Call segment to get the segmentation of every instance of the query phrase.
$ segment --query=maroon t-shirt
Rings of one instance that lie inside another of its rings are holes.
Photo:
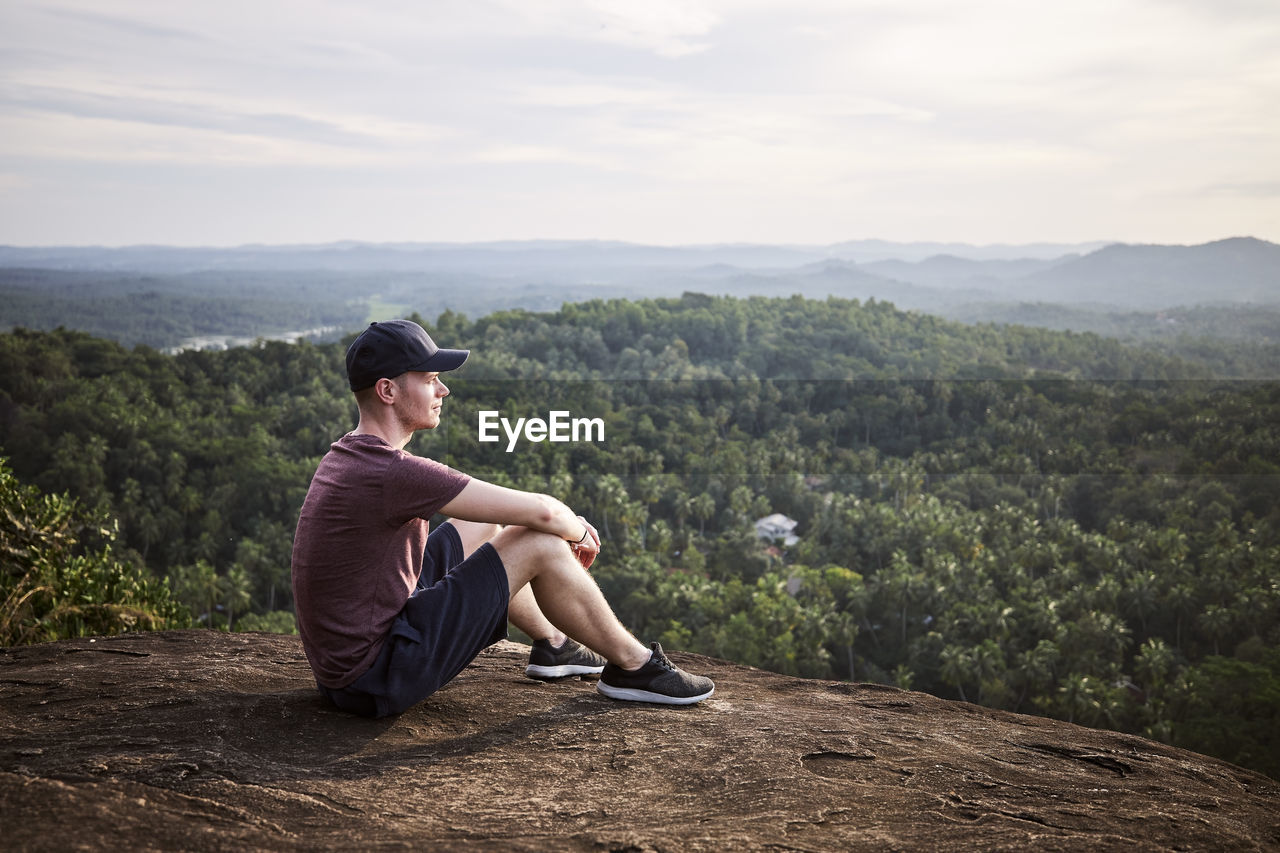
[[[435,461],[395,449],[376,436],[348,434],[333,444],[316,471],[303,504],[293,544],[292,575],[297,621],[304,648],[319,684],[332,688],[345,687],[365,672],[379,654],[390,625],[415,588],[422,566],[430,518],[461,491],[470,477]]]

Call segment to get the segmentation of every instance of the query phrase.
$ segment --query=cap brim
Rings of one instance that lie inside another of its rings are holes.
[[[462,366],[469,356],[469,350],[444,349],[440,348],[423,363],[410,369],[414,370],[432,372],[444,372],[454,370]]]

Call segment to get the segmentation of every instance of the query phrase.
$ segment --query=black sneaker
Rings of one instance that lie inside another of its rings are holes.
[[[607,664],[605,659],[573,640],[567,638],[561,647],[553,647],[548,640],[542,639],[533,642],[528,665],[525,672],[529,677],[537,679],[553,679],[576,675],[599,675]]]
[[[659,643],[651,643],[652,655],[650,661],[636,671],[625,670],[611,663],[606,666],[597,687],[597,691],[613,699],[680,705],[697,703],[711,696],[714,691],[714,684],[711,679],[686,673],[671,663],[664,653]]]

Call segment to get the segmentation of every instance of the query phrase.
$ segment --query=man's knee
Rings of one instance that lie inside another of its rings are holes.
[[[555,535],[520,527],[507,527],[490,540],[507,570],[513,591],[549,568],[563,565],[571,555],[566,542]]]

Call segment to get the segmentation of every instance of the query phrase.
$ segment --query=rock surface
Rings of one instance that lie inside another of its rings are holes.
[[[5,850],[131,849],[188,850],[409,848],[447,850],[881,850],[1280,849],[1280,785],[1265,776],[1137,737],[1000,712],[881,686],[796,679],[688,654],[672,654],[677,663],[717,679],[717,696],[696,707],[672,709],[606,700],[580,679],[544,684],[523,677],[527,648],[507,641],[487,651],[453,683],[400,717],[373,722],[333,711],[316,693],[297,637],[190,631],[78,640],[0,651],[0,822]]]

